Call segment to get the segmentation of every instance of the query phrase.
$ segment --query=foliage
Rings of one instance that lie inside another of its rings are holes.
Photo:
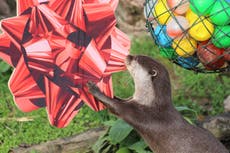
[[[10,65],[9,65],[3,61],[1,59],[0,61],[0,73],[7,73],[5,72],[10,71],[11,68]]]
[[[133,129],[129,124],[127,124],[122,120],[117,120],[114,124],[109,131],[109,139],[112,144],[116,144],[120,142],[126,138],[130,133]]]
[[[131,126],[122,120],[121,119],[117,119],[119,120],[109,122],[110,127],[107,133],[101,137],[99,139],[95,144],[93,147],[93,151],[96,153],[106,153],[110,152],[117,153],[131,153],[129,152],[138,153],[147,153],[150,151],[148,147],[145,143],[138,135]]]
[[[175,90],[174,99],[175,104],[178,106],[183,106],[185,105],[192,109],[197,110],[198,114],[205,115],[215,115],[219,114],[224,111],[223,110],[223,102],[225,98],[229,95],[230,95],[230,80],[228,76],[221,75],[215,74],[193,74],[192,72],[184,71],[178,71],[178,76],[183,76],[180,79],[181,84],[179,89]]]

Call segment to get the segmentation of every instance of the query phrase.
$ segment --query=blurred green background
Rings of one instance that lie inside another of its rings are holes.
[[[105,111],[96,113],[86,106],[83,107],[80,112],[71,123],[69,126],[63,129],[59,129],[50,126],[45,109],[41,109],[30,113],[23,113],[18,110],[13,101],[12,96],[7,86],[7,82],[13,70],[1,61],[0,64],[0,136],[0,152],[4,153],[8,152],[10,148],[13,148],[21,144],[36,144],[58,138],[70,136],[94,127],[102,126],[104,122],[110,120],[112,117]],[[227,76],[218,74],[195,74],[195,73],[181,68],[174,64],[170,63],[167,59],[160,57],[158,49],[154,45],[152,38],[146,36],[132,40],[132,45],[131,54],[142,54],[150,56],[160,61],[168,68],[171,77],[173,98],[174,105],[178,107],[187,107],[193,111],[181,111],[182,114],[191,121],[201,120],[206,116],[219,114],[223,112],[223,101],[230,93],[230,80]],[[114,73],[113,79],[115,95],[123,98],[128,97],[133,94],[134,88],[133,81],[128,72],[127,71],[115,74]]]

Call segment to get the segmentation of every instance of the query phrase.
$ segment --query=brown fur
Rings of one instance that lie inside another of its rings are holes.
[[[132,98],[127,99],[129,100],[124,100],[117,98],[112,99],[106,96],[92,83],[88,84],[91,93],[98,99],[107,106],[107,107],[112,113],[126,121],[136,129],[150,147],[155,153],[228,153],[224,146],[217,140],[215,139],[213,135],[203,129],[188,124],[173,106],[171,98],[171,86],[168,72],[164,66],[151,58],[146,56],[127,56],[126,65],[134,80],[135,84],[135,92]],[[146,84],[143,87],[142,84]],[[151,93],[147,92],[151,90]]]

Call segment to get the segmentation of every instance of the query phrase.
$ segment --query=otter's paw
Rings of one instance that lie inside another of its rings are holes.
[[[94,95],[96,93],[100,93],[101,92],[97,85],[94,83],[90,81],[87,83],[88,88],[90,93]]]

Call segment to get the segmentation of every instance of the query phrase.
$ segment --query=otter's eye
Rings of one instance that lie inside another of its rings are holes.
[[[149,71],[149,73],[152,77],[156,77],[158,74],[157,70],[153,69]]]

